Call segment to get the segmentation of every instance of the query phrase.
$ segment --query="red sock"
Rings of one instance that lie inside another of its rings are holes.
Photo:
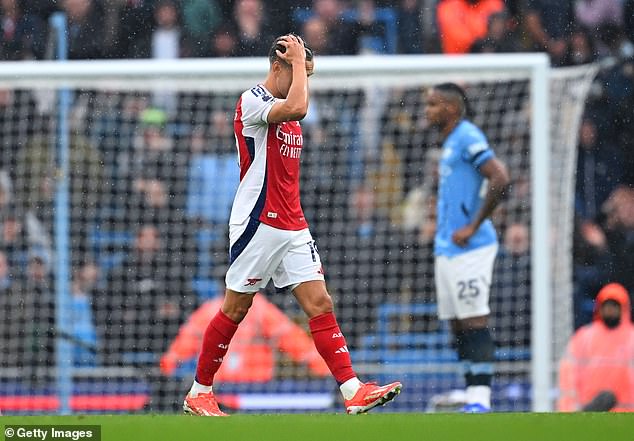
[[[338,383],[341,384],[350,379],[356,377],[356,375],[352,368],[352,364],[345,339],[339,327],[334,314],[331,311],[312,318],[309,322],[309,326],[316,348],[326,363]]]
[[[199,357],[196,373],[196,381],[201,384],[208,386],[212,385],[214,376],[222,364],[223,358],[227,352],[229,344],[234,334],[238,328],[238,324],[236,323],[220,310],[210,322],[205,332],[202,347],[201,353]]]

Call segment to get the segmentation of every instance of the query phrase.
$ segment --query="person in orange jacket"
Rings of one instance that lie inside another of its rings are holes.
[[[558,411],[611,411],[634,412],[634,327],[630,315],[630,300],[627,290],[619,283],[611,283],[602,288],[596,298],[593,322],[580,328],[570,340],[565,354],[560,363],[559,376],[560,397],[558,403]]]
[[[328,376],[330,372],[326,364],[317,351],[306,331],[292,321],[279,309],[259,293],[254,296],[253,304],[231,342],[231,348],[215,378],[221,382],[244,383],[267,382],[275,378],[276,350],[281,351],[294,361],[306,365],[315,376]],[[177,336],[160,360],[160,368],[163,375],[171,376],[180,364],[197,356],[209,321],[217,312],[223,301],[221,297],[206,302],[199,307],[181,327]]]
[[[489,17],[494,13],[504,11],[504,2],[501,0],[444,0],[437,6],[437,17],[443,52],[449,54],[455,54],[468,53],[471,47],[475,41],[486,36]]]

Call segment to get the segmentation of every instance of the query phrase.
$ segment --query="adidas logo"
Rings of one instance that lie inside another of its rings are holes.
[[[228,343],[227,345],[220,343],[219,345],[218,343],[218,348],[223,349],[228,349]]]
[[[347,353],[349,352],[347,346],[345,345],[339,348],[339,349],[334,352],[336,353]]]
[[[340,338],[344,336],[343,335],[340,331],[339,333],[333,333],[332,338],[332,339],[336,338]]]

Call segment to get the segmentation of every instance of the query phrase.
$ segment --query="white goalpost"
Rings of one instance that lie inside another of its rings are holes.
[[[85,387],[95,396],[137,397],[120,410],[169,409],[193,375],[192,355],[168,372],[160,362],[183,325],[198,307],[221,293],[226,260],[228,210],[238,179],[232,132],[233,113],[238,94],[263,80],[269,68],[266,58],[241,59],[88,61],[4,63],[0,75],[0,121],[3,155],[0,165],[1,222],[18,222],[24,234],[2,250],[15,280],[10,289],[24,300],[19,307],[5,300],[3,307],[13,316],[0,332],[0,400],[13,405],[3,413],[83,411],[77,397]],[[493,406],[502,410],[552,411],[557,362],[572,331],[572,221],[577,132],[588,90],[597,68],[593,66],[552,70],[545,54],[504,55],[316,57],[314,76],[310,78],[311,106],[303,125],[305,141],[302,157],[302,196],[304,209],[324,262],[327,281],[357,370],[366,378],[396,376],[405,386],[393,410],[426,410],[433,395],[461,387],[462,378],[446,324],[436,321],[430,240],[435,220],[435,170],[440,142],[423,118],[425,87],[450,80],[464,86],[473,108],[473,120],[482,127],[497,155],[510,166],[513,191],[493,217],[502,245],[492,285],[492,324],[497,347]],[[263,394],[295,395],[298,409],[333,408],[333,385],[290,354],[275,336],[265,332],[249,344],[269,346],[275,370],[266,381],[226,380],[226,403],[249,411]],[[57,292],[50,280],[58,268],[54,244],[67,243],[70,258],[65,269],[71,292]],[[301,327],[301,314],[288,295],[271,289],[264,294]],[[69,197],[61,214],[54,186],[66,185]],[[56,154],[68,155],[70,167],[64,174],[56,166]],[[67,103],[56,98],[61,90],[70,95]],[[56,402],[41,399],[53,389]],[[60,112],[69,116],[60,125]]]

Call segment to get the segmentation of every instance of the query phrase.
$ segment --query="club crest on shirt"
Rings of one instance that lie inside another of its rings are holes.
[[[247,278],[246,283],[245,282],[244,286],[253,286],[257,284],[258,282],[262,281],[262,278]]]

